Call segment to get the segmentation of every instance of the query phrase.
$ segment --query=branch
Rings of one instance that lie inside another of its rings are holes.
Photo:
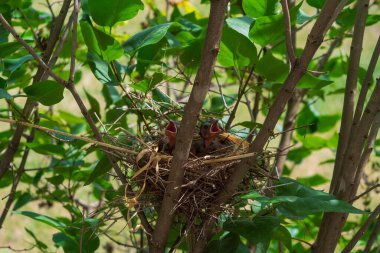
[[[343,250],[342,253],[347,253],[351,252],[354,247],[359,240],[365,232],[366,232],[373,220],[377,219],[376,218],[380,213],[380,205],[378,205],[374,211],[371,214],[363,225],[357,232],[351,240],[346,246]]]
[[[358,166],[356,170],[356,174],[354,178],[354,187],[353,187],[351,192],[351,196],[355,196],[360,183],[361,178],[362,180],[364,170],[367,164],[371,154],[373,151],[375,145],[376,139],[380,125],[380,112],[378,112],[375,118],[369,134],[367,143],[365,148],[360,158],[360,160]]]
[[[343,109],[338,143],[336,159],[333,172],[333,178],[330,187],[330,192],[334,192],[336,186],[342,172],[342,165],[344,157],[350,138],[351,128],[353,121],[354,108],[357,86],[358,73],[362,49],[366,18],[368,14],[368,6],[369,0],[360,0],[358,3],[353,35],[351,46],[348,70],[347,75]]]
[[[77,27],[79,8],[79,4],[78,0],[74,0],[73,20],[72,38],[71,49],[72,50],[71,57],[70,72],[69,77],[69,81],[68,81],[70,85],[73,85],[74,81],[75,69],[75,61],[77,42]]]
[[[353,128],[355,129],[361,118],[366,98],[371,82],[376,65],[380,54],[380,36],[379,36],[369,64],[360,93],[356,107],[355,114],[353,121]]]
[[[284,16],[285,33],[286,41],[286,45],[288,56],[289,61],[291,65],[291,67],[293,67],[296,60],[296,57],[293,45],[292,34],[291,24],[289,10],[288,4],[287,0],[281,0],[281,3]]]
[[[238,95],[237,101],[236,101],[233,109],[231,113],[225,126],[225,131],[228,131],[230,128],[232,123],[235,118],[237,111],[239,105],[242,98],[246,91],[246,87],[247,87],[251,78],[253,74],[255,65],[254,64],[251,68],[251,69],[245,83],[244,82],[243,88],[242,86]]]
[[[380,187],[380,184],[376,184],[370,187],[365,191],[357,196],[356,196],[352,199],[348,202],[350,203],[354,203],[353,202],[359,199],[373,190],[379,187]]]
[[[50,34],[45,51],[43,52],[43,56],[42,60],[46,63],[48,62],[52,54],[55,47],[56,43],[57,42],[65,20],[67,15],[67,13],[71,3],[71,0],[64,0],[59,15],[53,20],[53,24],[50,31]],[[40,67],[41,68],[38,68],[37,72],[34,78],[34,82],[37,82],[41,80],[41,78],[46,71],[44,68]]]
[[[219,45],[224,21],[224,18],[228,0],[220,0],[218,1],[211,1],[211,5],[207,32],[202,54],[200,66],[191,92],[189,100],[184,109],[184,116],[182,120],[177,139],[170,171],[168,183],[166,187],[166,193],[163,200],[155,230],[153,235],[151,252],[163,252],[166,244],[174,213],[174,208],[180,193],[184,174],[184,163],[187,161],[193,137],[191,133],[194,131],[202,105],[210,86],[214,67],[219,49]]]
[[[301,91],[296,91],[293,97],[289,101],[287,110],[285,116],[283,127],[284,132],[281,136],[280,142],[276,157],[276,165],[279,175],[282,175],[283,168],[287,159],[287,155],[289,151],[289,147],[291,143],[293,131],[291,130],[295,128],[296,118],[298,114],[299,108],[303,98],[303,94],[301,94]]]
[[[379,216],[376,222],[375,227],[374,227],[372,232],[368,240],[365,248],[363,252],[364,253],[370,253],[371,248],[372,246],[379,234],[380,228],[380,216]]]
[[[48,128],[34,124],[22,121],[13,120],[13,119],[0,118],[0,122],[4,122],[14,124],[21,125],[27,127],[31,127],[35,129],[37,129],[48,134],[56,134],[61,135],[75,139],[84,141],[88,143],[91,143],[98,146],[103,148],[104,149],[108,149],[121,152],[123,153],[136,155],[139,153],[138,152],[109,144],[105,142],[102,142],[85,137],[72,134]]]

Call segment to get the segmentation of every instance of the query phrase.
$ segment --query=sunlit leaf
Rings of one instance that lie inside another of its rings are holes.
[[[88,0],[88,4],[90,13],[95,22],[99,25],[104,26],[113,26],[116,22],[128,20],[136,16],[139,11],[144,9],[144,4],[139,0],[109,0],[105,1],[93,0]]]

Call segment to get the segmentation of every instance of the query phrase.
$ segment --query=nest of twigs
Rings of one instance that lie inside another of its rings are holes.
[[[187,221],[193,221],[196,219],[203,219],[210,214],[209,210],[216,196],[224,190],[225,186],[236,167],[240,163],[241,159],[255,156],[256,162],[250,169],[239,188],[239,193],[244,193],[254,190],[259,190],[266,185],[270,172],[270,159],[273,155],[269,153],[258,155],[252,153],[248,153],[248,149],[233,142],[231,145],[226,144],[222,149],[204,157],[196,157],[191,155],[185,165],[184,181],[181,187],[181,194],[173,211],[180,215],[184,215]],[[171,167],[172,156],[168,154],[157,152],[157,142],[153,142],[140,151],[136,158],[134,166],[135,174],[131,179],[131,183],[134,189],[134,199],[141,207],[152,207],[159,208],[165,193]],[[232,205],[227,205],[223,208],[232,212]]]

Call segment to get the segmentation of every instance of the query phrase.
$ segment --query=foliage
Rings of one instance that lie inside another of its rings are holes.
[[[113,237],[136,248],[149,246],[132,205],[124,201],[124,188],[116,178],[106,154],[97,146],[82,140],[78,140],[64,133],[94,138],[95,134],[65,87],[52,78],[45,80],[34,80],[39,67],[33,56],[0,25],[0,118],[11,118],[30,122],[62,133],[26,129],[12,166],[0,179],[0,193],[5,197],[15,183],[13,213],[6,219],[28,218],[21,230],[35,248],[42,252],[50,251],[53,247],[62,248],[64,252],[94,252],[110,244],[116,246]],[[90,116],[108,143],[133,149],[140,141],[147,142],[160,136],[164,125],[170,120],[179,121],[199,67],[209,18],[202,12],[209,4],[196,5],[189,1],[168,1],[167,9],[163,1],[117,0],[107,1],[81,0],[75,58],[77,62],[74,83],[88,108]],[[225,125],[235,104],[239,105],[236,119],[229,131],[243,138],[247,137],[250,131],[259,129],[265,116],[289,73],[285,43],[284,15],[278,0],[230,1],[230,10],[225,22],[211,88],[199,117],[202,122],[216,117]],[[283,177],[276,181],[274,196],[265,196],[265,189],[256,189],[234,199],[240,208],[238,214],[222,213],[219,217],[218,231],[209,242],[205,252],[249,252],[254,246],[258,252],[277,252],[277,246],[280,242],[291,252],[309,252],[310,246],[296,239],[301,239],[310,244],[315,240],[323,211],[359,214],[357,220],[346,224],[345,232],[356,231],[365,220],[370,204],[369,200],[359,208],[317,189],[325,189],[330,176],[317,172],[308,177],[293,179]],[[347,54],[343,41],[318,74],[308,72],[298,83],[296,88],[308,90],[296,119],[296,129],[292,141],[296,146],[290,149],[284,176],[297,177],[292,172],[298,168],[318,170],[318,166],[327,165],[332,169],[334,160],[320,159],[320,163],[300,164],[322,150],[334,157],[338,142],[337,124],[341,121],[340,109],[329,108],[341,103],[344,80],[347,74]],[[0,1],[0,12],[26,42],[42,57],[60,9],[41,8],[41,1],[19,0]],[[311,62],[309,69],[316,69],[319,59],[337,37],[344,41],[350,38],[356,6],[349,2],[325,38],[320,55]],[[305,38],[304,24],[315,21],[325,0],[298,1],[290,10],[290,22]],[[71,31],[56,64],[50,69],[66,80],[70,79]],[[4,155],[18,125],[0,124],[0,155]],[[51,238],[41,238],[37,229],[30,228],[29,223],[43,223],[40,228],[50,227],[55,230]],[[178,227],[173,225],[167,246],[169,250],[176,237],[183,235]],[[365,24],[369,27],[378,25],[380,15],[369,15]],[[157,219],[157,208],[151,207],[144,211],[150,221]],[[40,102],[39,106],[28,112],[24,97],[31,103]],[[112,227],[116,221],[128,227],[117,236],[118,228]],[[177,247],[188,251],[187,240],[181,240]],[[128,179],[133,176],[131,168],[122,168]],[[16,229],[8,222],[2,229],[8,231]],[[363,86],[365,69],[363,67],[359,79]],[[73,10],[71,5],[62,33]],[[302,44],[297,44],[297,55],[302,52]],[[50,215],[50,210],[59,210],[60,215]],[[340,244],[345,245],[349,237],[343,236]],[[370,237],[368,233],[361,240],[362,245]],[[41,206],[36,211],[30,211],[37,203]],[[281,132],[280,123],[276,131]],[[274,172],[271,165],[268,171]]]

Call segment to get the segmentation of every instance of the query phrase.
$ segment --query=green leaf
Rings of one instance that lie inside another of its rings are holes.
[[[32,55],[25,55],[27,56],[18,57],[20,58],[4,59],[2,60],[4,64],[4,68],[8,71],[12,73],[13,72],[20,68],[26,62],[34,59]]]
[[[262,126],[262,124],[250,121],[242,121],[244,122],[240,122],[237,124],[235,125],[237,126],[239,125],[244,127],[247,128],[252,129],[256,128],[260,129]]]
[[[329,212],[352,213],[361,214],[366,213],[352,206],[348,203],[337,199],[333,196],[326,193],[322,191],[318,191],[308,187],[300,183],[295,180],[288,178],[281,178],[278,183],[278,185],[284,185],[276,188],[276,195],[280,197],[288,197],[290,198],[280,205],[278,209],[281,213],[290,218],[301,219],[305,218],[308,215],[321,212]]]
[[[46,178],[46,180],[54,185],[56,185],[56,186],[61,184],[64,181],[64,177],[61,175],[55,175],[57,176],[53,176],[49,178]]]
[[[85,20],[81,20],[80,23],[83,36],[85,42],[89,50],[90,51],[97,54],[102,57],[105,61],[109,62],[116,59],[120,58],[123,54],[123,50],[119,42],[117,42],[114,38],[95,28],[91,25],[89,21]]]
[[[65,149],[61,146],[50,144],[29,143],[28,143],[26,145],[31,149],[37,153],[47,155],[57,155],[62,157],[65,153]]]
[[[271,53],[266,53],[258,62],[255,69],[257,73],[265,77],[268,81],[273,82],[283,82],[286,78],[288,74],[289,70],[289,66],[283,61],[274,57]]]
[[[105,61],[98,55],[89,51],[87,55],[87,60],[89,64],[91,70],[97,79],[103,84],[107,85],[116,86],[118,85],[117,81],[112,73],[112,71],[109,66],[109,64]]]
[[[47,80],[30,85],[32,86],[25,87],[24,91],[28,96],[36,100],[42,104],[46,106],[50,106],[59,103],[63,98],[63,96],[64,86],[55,81]]]
[[[226,109],[225,108],[224,102],[225,101],[227,106],[231,106],[234,102],[236,100],[229,96],[228,97],[224,97],[224,101],[223,100],[221,96],[214,96],[211,98],[210,111],[217,113],[218,112],[222,112]]]
[[[239,33],[250,39],[249,36],[250,27],[255,21],[255,20],[247,16],[243,16],[243,17],[232,18],[228,18],[226,19],[226,23],[230,28]]]
[[[370,26],[379,22],[380,20],[380,15],[368,15],[366,21],[366,26]]]
[[[335,127],[337,123],[341,118],[341,115],[337,114],[333,114],[335,115],[321,115],[318,117],[317,132],[322,133],[327,132]]]
[[[1,43],[0,46],[0,58],[4,58],[16,52],[22,45],[18,42],[11,42],[7,43]]]
[[[264,16],[257,18],[249,33],[250,38],[256,43],[260,45],[260,46],[264,46],[270,44],[274,44],[284,40],[285,32],[283,20],[283,14],[279,14],[275,15],[269,16]],[[291,23],[295,24],[297,16],[298,11],[302,3],[301,3],[294,7],[290,9]],[[255,0],[250,2],[256,2]]]
[[[57,233],[53,235],[53,240],[55,244],[56,247],[62,247],[65,253],[74,252],[80,252],[79,245],[79,243],[77,242],[72,238],[68,236],[64,233]]]
[[[100,106],[98,100],[89,93],[86,90],[85,92],[86,96],[90,104],[91,108],[89,111],[90,115],[95,118],[95,113],[101,118],[100,110]]]
[[[264,16],[268,16],[273,15],[276,13],[276,8],[278,4],[278,0],[254,0],[256,1],[248,0],[243,0],[242,6],[246,14],[252,17],[256,18]]]
[[[12,99],[12,96],[5,90],[1,88],[0,89],[0,99]]]
[[[300,113],[296,121],[296,124],[298,128],[296,131],[299,135],[304,135],[308,133],[313,133],[317,131],[317,125],[319,121],[318,117],[315,114],[309,107],[310,106],[306,106]]]
[[[234,252],[238,252],[238,247],[242,244],[239,235],[234,233],[227,233],[229,234],[223,236],[217,240],[212,240],[207,246],[205,253],[215,253]]]
[[[240,235],[244,237],[249,240],[253,244],[264,243],[264,244],[270,241],[274,231],[280,224],[280,220],[279,217],[273,216],[264,216],[260,217],[256,217],[252,220],[244,218],[240,218],[228,220],[223,224],[223,229]]]
[[[313,75],[309,73],[306,73],[301,79],[298,83],[297,86],[298,88],[307,89],[321,89],[326,86],[331,84],[335,82],[334,81],[321,79],[321,78],[316,77]]]
[[[220,48],[218,56],[218,60],[221,65],[226,67],[230,67],[234,66],[240,68],[247,66],[251,66],[252,64],[256,63],[257,59],[257,52],[256,48],[252,42],[248,38],[234,30],[226,26],[223,30],[223,33],[220,45]]]
[[[281,225],[275,229],[273,235],[273,239],[274,239],[280,242],[286,247],[288,248],[291,253],[292,251],[291,235],[290,232],[283,226]]]
[[[366,213],[352,206],[347,202],[339,200],[325,192],[312,189],[292,179],[283,177],[278,181],[276,189],[276,194],[274,197],[270,198],[262,196],[256,192],[253,192],[243,196],[244,199],[253,199],[263,204],[270,204],[275,205],[282,214],[291,219],[303,219],[309,215],[322,212],[330,212],[351,213],[362,214]]]
[[[322,8],[325,2],[325,0],[306,0],[306,2],[311,6],[319,9],[323,9]]]
[[[159,72],[155,72],[152,77],[146,78],[143,80],[136,83],[131,84],[130,87],[132,88],[140,91],[146,93],[151,90],[158,84],[162,81],[163,81],[165,76],[161,73]]]
[[[61,230],[65,228],[66,226],[67,225],[60,221],[45,215],[40,214],[28,211],[15,211],[11,213],[18,214],[20,214],[26,216],[35,220],[46,224],[59,230]]]
[[[329,180],[321,175],[319,174],[315,174],[309,177],[297,178],[297,181],[303,184],[311,187],[312,186],[316,186],[324,184],[328,182],[329,182]]]
[[[136,34],[123,43],[124,52],[130,56],[133,56],[140,48],[157,43],[165,36],[168,31],[168,29],[175,23],[164,23],[166,24],[162,24],[151,27],[140,32]]]
[[[38,239],[32,231],[25,227],[26,232],[34,239],[36,247],[42,252],[45,252],[46,249],[48,249],[47,245],[43,243],[43,242]]]
[[[303,160],[304,158],[308,157],[311,153],[312,152],[304,147],[300,147],[302,148],[292,149],[290,150],[288,154],[288,160],[289,160],[297,164],[300,164]]]
[[[14,203],[13,211],[15,211],[28,203],[32,200],[32,197],[30,193],[26,192],[24,193],[18,197],[18,198],[15,204]]]
[[[326,147],[326,138],[321,137],[313,135],[307,135],[305,136],[300,138],[300,140],[305,148],[309,149],[310,150],[317,150]]]
[[[89,185],[91,183],[97,178],[104,175],[105,174],[112,168],[112,166],[106,156],[103,156],[99,161],[93,170],[86,182],[85,185]]]
[[[123,21],[131,19],[136,16],[139,11],[144,9],[144,4],[139,0],[109,0],[105,1],[93,0],[88,0],[88,4],[90,13],[93,19],[98,25],[112,27],[116,22]]]

